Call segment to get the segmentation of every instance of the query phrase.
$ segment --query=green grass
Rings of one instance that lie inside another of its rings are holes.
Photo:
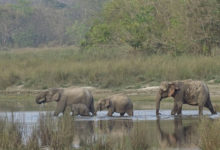
[[[139,87],[147,83],[158,84],[160,81],[167,80],[188,79],[189,78],[201,80],[209,80],[214,79],[216,82],[220,80],[220,56],[209,57],[203,56],[184,56],[174,57],[165,55],[157,56],[150,56],[140,53],[135,54],[129,53],[124,50],[117,51],[117,49],[104,50],[100,49],[92,51],[81,52],[77,47],[67,47],[65,48],[56,48],[34,49],[14,50],[7,52],[0,52],[0,89],[5,89],[12,86],[24,86],[25,88],[40,89],[44,89],[52,87],[66,87],[74,85],[88,85],[105,88],[115,88],[115,89],[123,87]]]

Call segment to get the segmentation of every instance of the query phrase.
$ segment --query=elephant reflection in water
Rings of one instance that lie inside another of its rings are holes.
[[[196,129],[198,126],[197,122],[196,124],[195,122],[190,124],[191,125],[184,126],[182,122],[182,118],[175,118],[174,121],[174,132],[171,133],[163,131],[160,124],[160,119],[157,120],[157,127],[159,134],[159,143],[161,147],[161,148],[174,147],[197,147],[199,141],[198,134]]]
[[[131,120],[123,120],[119,119],[121,120],[110,120],[104,121],[106,120],[100,120],[98,123],[99,132],[101,135],[105,135],[107,134],[108,136],[115,137],[120,137],[124,135],[129,133],[133,127],[133,121]]]
[[[74,138],[72,143],[72,147],[76,148],[80,148],[82,146],[89,145],[95,141],[94,130],[94,121],[75,121],[74,124]]]
[[[72,143],[72,147],[77,148],[90,145],[98,140],[99,137],[106,136],[106,135],[115,138],[121,137],[124,135],[129,133],[129,132],[133,127],[133,121],[131,120],[101,120],[96,122],[92,121],[75,121],[74,126],[75,127],[74,134],[74,138]]]

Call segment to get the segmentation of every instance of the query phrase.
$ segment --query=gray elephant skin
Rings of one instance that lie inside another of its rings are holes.
[[[99,100],[96,105],[96,111],[101,111],[105,109],[108,109],[108,116],[113,116],[111,115],[115,112],[120,113],[120,116],[124,116],[125,112],[126,113],[130,116],[133,116],[133,104],[131,100],[125,95],[121,94],[118,94],[102,99]]]
[[[89,116],[89,111],[88,107],[84,104],[73,104],[71,108],[72,112],[72,116],[80,115],[81,116]]]
[[[50,102],[54,101],[57,102],[57,106],[55,112],[54,111],[54,116],[58,116],[60,112],[61,113],[65,113],[64,112],[67,106],[71,107],[73,103],[74,104],[85,104],[89,110],[93,115],[95,115],[94,102],[93,96],[89,90],[85,88],[67,88],[65,89],[60,88],[56,89],[50,89],[40,93],[36,96],[36,103],[38,104]]]
[[[172,97],[174,98],[174,104],[173,108],[171,112],[171,115],[180,114],[182,113],[182,104],[187,104],[200,107],[199,108],[199,115],[202,115],[203,113],[203,107],[207,107],[210,111],[212,114],[216,114],[216,112],[213,107],[211,102],[210,95],[208,87],[205,83],[201,81],[189,80],[181,80],[177,81],[167,82],[166,81],[161,83],[156,99],[156,114],[159,115],[160,103],[160,102],[163,98]]]

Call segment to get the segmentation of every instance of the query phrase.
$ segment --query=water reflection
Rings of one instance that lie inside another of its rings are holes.
[[[98,121],[97,124],[99,129],[102,133],[107,134],[111,133],[111,134],[115,132],[117,133],[124,132],[129,132],[133,127],[133,121],[128,119],[124,119],[126,120],[110,120],[106,121],[102,120]]]
[[[73,143],[73,147],[77,148],[82,147],[88,146],[92,144],[96,143],[97,139],[101,137],[101,138],[106,137],[110,137],[116,141],[121,138],[126,136],[130,136],[128,137],[134,136],[137,131],[135,130],[140,130],[144,132],[145,137],[141,137],[145,139],[147,144],[151,147],[157,147],[162,149],[167,148],[194,148],[194,149],[198,148],[199,136],[197,131],[198,127],[199,120],[194,119],[190,120],[180,118],[176,118],[173,120],[163,120],[159,119],[155,121],[143,121],[139,122],[139,121],[134,122],[133,120],[126,119],[122,120],[116,119],[118,120],[100,120],[95,122],[93,121],[76,121],[75,124],[76,129],[74,138]]]
[[[76,148],[80,148],[81,147],[89,144],[94,142],[95,141],[94,122],[95,121],[75,121],[74,124],[74,136],[72,144],[72,147]]]
[[[191,111],[184,111],[186,115],[182,115],[182,117],[174,117],[164,113],[169,111],[163,111],[164,115],[161,116],[161,118],[157,118],[154,110],[139,110],[135,112],[135,117],[109,117],[104,114],[99,114],[95,117],[85,117],[67,118],[69,119],[65,124],[65,119],[62,121],[63,116],[59,117],[53,117],[49,111],[49,122],[47,117],[41,117],[43,116],[47,116],[47,112],[40,113],[38,112],[13,113],[11,116],[10,113],[0,113],[0,121],[4,116],[8,116],[5,122],[3,118],[3,123],[9,121],[9,123],[12,119],[21,121],[21,126],[27,130],[22,130],[23,139],[27,141],[33,136],[32,133],[34,128],[36,131],[36,138],[41,141],[39,145],[44,146],[49,145],[47,141],[51,141],[52,137],[57,134],[56,133],[58,130],[58,133],[63,133],[63,130],[70,128],[72,133],[66,132],[71,135],[68,136],[64,133],[65,138],[61,137],[62,141],[69,141],[65,143],[68,147],[75,148],[89,148],[94,145],[99,143],[101,138],[101,145],[103,141],[104,142],[109,141],[113,143],[118,143],[125,142],[122,144],[127,144],[132,147],[134,144],[134,148],[138,149],[138,145],[157,149],[176,148],[186,148],[197,149],[198,143],[200,139],[198,132],[198,128],[200,123],[198,115],[189,115],[187,114],[191,114]],[[49,136],[44,132],[47,131],[46,125],[52,123],[52,128],[49,125],[48,132],[52,136],[51,139],[45,140]],[[207,115],[203,117],[210,118],[219,118],[220,114],[211,116]],[[65,125],[64,128],[58,128],[59,122],[61,125]],[[73,125],[69,125],[69,120],[72,120]],[[125,143],[126,139],[130,142]],[[38,120],[44,120],[42,122]]]
[[[183,124],[183,121],[181,117],[177,118],[169,122],[173,122],[174,130],[169,132],[169,129],[166,129],[166,130],[162,128],[163,125],[159,119],[156,121],[159,138],[159,144],[161,148],[172,147],[179,148],[188,147],[197,147],[198,143],[198,131],[197,133],[198,122],[193,121],[186,125]]]
[[[131,120],[125,119],[127,120],[100,120],[96,122],[94,121],[75,121],[74,124],[74,129],[75,127],[74,134],[74,138],[72,143],[72,147],[77,148],[88,146],[91,144],[94,144],[97,140],[99,138],[105,137],[107,136],[113,138],[119,138],[129,133],[133,127],[133,121]]]

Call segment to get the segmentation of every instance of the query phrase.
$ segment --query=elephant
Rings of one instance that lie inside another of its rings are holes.
[[[126,112],[129,116],[133,116],[133,104],[132,102],[126,95],[122,94],[115,94],[117,95],[113,95],[109,97],[102,99],[99,100],[96,105],[95,112],[100,111],[107,108],[108,110],[108,116],[113,116],[111,115],[115,112],[120,113],[120,116],[124,116],[124,115]]]
[[[85,104],[89,110],[93,115],[95,115],[94,102],[93,96],[89,90],[85,88],[57,88],[53,89],[50,89],[42,92],[37,95],[35,100],[37,104],[45,103],[54,101],[57,102],[57,106],[55,112],[54,111],[54,116],[58,116],[60,112],[61,113],[65,113],[64,112],[67,106],[71,107],[73,103],[74,104]]]
[[[189,79],[191,80],[183,80],[168,82],[166,81],[161,83],[156,99],[156,115],[159,115],[160,103],[161,100],[168,97],[173,97],[174,99],[174,105],[170,115],[174,115],[176,114],[180,115],[182,112],[182,104],[187,104],[200,107],[199,108],[199,115],[203,115],[203,108],[204,106],[208,108],[212,114],[216,114],[216,112],[213,107],[211,102],[210,95],[208,87],[203,81],[199,81],[193,80]]]
[[[71,111],[72,109],[72,114],[73,116],[78,115],[85,116],[89,116],[89,110],[85,104],[72,104]]]

